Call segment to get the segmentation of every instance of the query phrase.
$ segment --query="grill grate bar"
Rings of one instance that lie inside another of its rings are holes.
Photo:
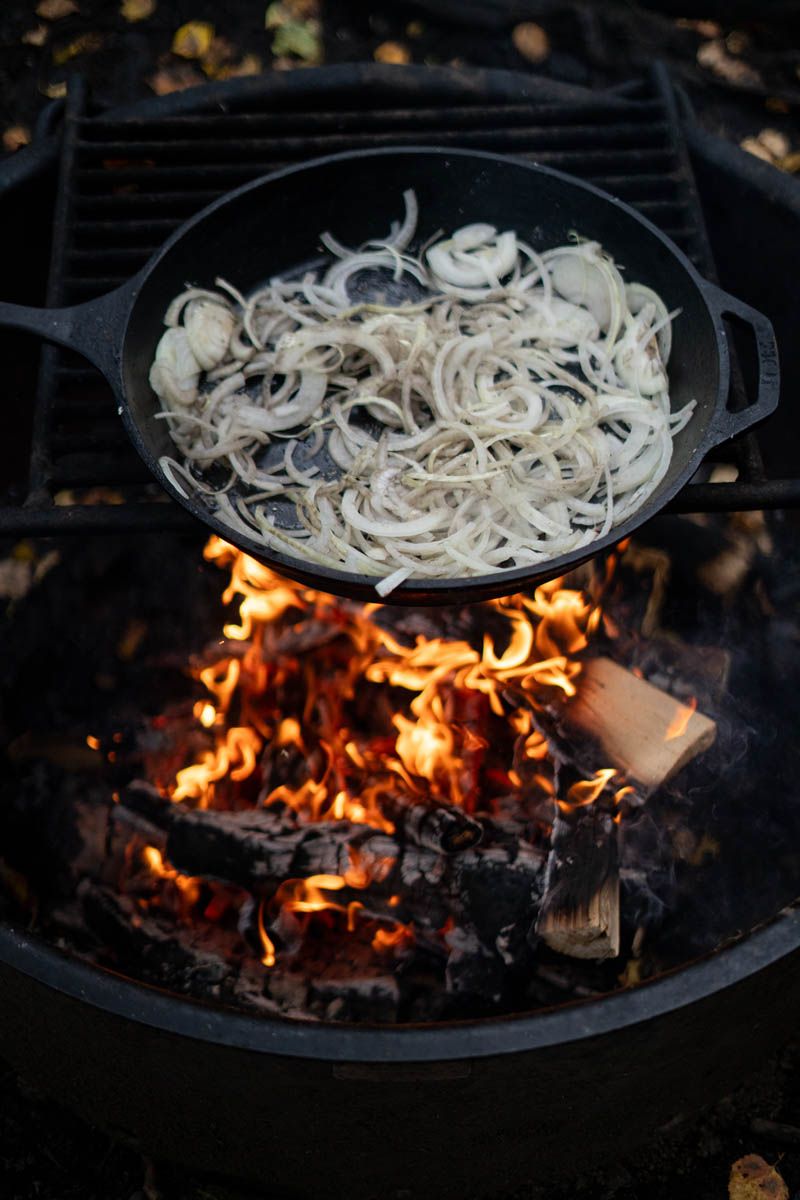
[[[600,129],[612,119],[630,125],[643,125],[653,121],[664,125],[664,106],[654,99],[621,108],[619,102],[608,104],[598,95],[586,103],[556,104],[521,103],[517,104],[492,103],[461,106],[377,108],[370,110],[352,108],[290,112],[185,115],[165,116],[150,120],[138,117],[123,120],[84,118],[77,125],[81,143],[98,144],[115,139],[124,143],[126,150],[138,147],[140,140],[172,138],[207,140],[210,135],[240,138],[259,135],[336,133],[343,128],[385,132],[413,125],[416,130],[430,129],[441,130],[448,127],[485,129],[488,112],[493,121],[507,127],[523,125],[569,129],[582,124]]]
[[[147,167],[146,157],[169,153],[172,162],[201,164],[219,159],[259,159],[270,161],[273,156],[312,157],[316,154],[374,146],[374,132],[349,131],[328,136],[312,135],[288,138],[267,138],[146,140],[132,144],[126,141],[90,142],[78,141],[76,147],[77,160],[82,168],[93,162],[125,163],[131,159],[145,158],[143,166]],[[557,150],[582,149],[589,145],[599,148],[610,145],[615,149],[622,147],[646,148],[657,141],[666,143],[667,128],[664,123],[650,125],[620,124],[609,126],[576,126],[564,128],[521,127],[510,129],[481,127],[473,131],[433,131],[434,144],[445,144],[450,138],[457,139],[460,145],[469,143],[472,137],[482,145],[493,143],[510,148],[516,146],[534,152],[552,147]],[[382,129],[382,140],[388,144],[412,144],[419,139],[419,130],[389,132]],[[103,168],[115,172],[115,166]]]
[[[110,186],[144,186],[156,194],[162,187],[169,192],[177,185],[185,187],[199,180],[205,187],[216,184],[227,190],[273,171],[300,163],[310,156],[299,152],[293,157],[283,157],[277,160],[234,161],[210,165],[206,162],[181,166],[141,167],[125,167],[111,172],[104,168],[84,167],[76,171],[77,186],[83,194],[96,194],[97,190],[105,190]],[[590,180],[600,173],[625,174],[638,165],[647,170],[672,170],[676,164],[669,149],[645,149],[636,147],[628,150],[594,150],[522,152],[518,155],[523,159],[579,175]],[[432,139],[430,144],[499,150],[509,149],[508,143],[499,136],[489,141],[484,137],[468,142],[456,134],[452,140]],[[403,144],[414,146],[415,140],[411,135]]]
[[[322,154],[365,147],[425,144],[497,150],[576,174],[635,206],[679,244],[707,275],[713,268],[679,124],[664,84],[655,76],[633,100],[596,96],[586,99],[547,99],[545,81],[526,81],[525,88],[542,94],[516,102],[500,101],[437,104],[391,83],[379,91],[374,109],[357,109],[352,96],[332,95],[327,106],[310,90],[314,108],[290,107],[278,92],[279,112],[257,94],[245,101],[246,111],[116,117],[87,115],[81,90],[70,91],[61,172],[59,219],[48,300],[52,305],[87,300],[116,287],[132,275],[182,222],[226,192],[261,175]],[[49,346],[43,355],[29,497],[23,510],[0,509],[0,531],[49,532],[90,529],[128,530],[194,528],[197,523],[177,506],[167,503],[127,440],[104,380],[78,357]],[[684,490],[678,504],[707,508],[738,508],[750,483],[695,486]],[[128,488],[126,503],[96,507],[49,507],[57,490],[103,487]],[[743,478],[753,464],[753,443],[726,449],[727,461],[738,461]]]

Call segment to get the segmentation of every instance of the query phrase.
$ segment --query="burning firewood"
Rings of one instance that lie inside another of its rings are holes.
[[[451,854],[471,848],[479,844],[483,837],[483,828],[479,821],[472,818],[461,809],[453,805],[432,802],[426,803],[409,803],[401,798],[384,795],[381,799],[381,809],[394,824],[398,835],[417,846],[447,854]]]
[[[638,786],[643,795],[649,795],[715,741],[716,726],[713,720],[695,710],[692,705],[684,704],[607,658],[594,658],[584,664],[577,696],[563,709],[561,733],[573,740],[587,739],[593,743],[596,757],[603,760],[603,765],[616,767],[624,772],[629,782]]]
[[[561,712],[556,734],[548,729],[557,757],[563,756],[565,746],[583,745],[577,758],[600,760],[621,771],[643,800],[714,742],[717,725],[690,705],[683,704],[607,658],[597,658],[585,662],[577,695]],[[535,930],[552,949],[577,957],[598,958],[615,957],[619,952],[619,882],[617,870],[617,826],[610,811],[599,806],[599,794],[588,806],[580,796],[575,804],[561,803],[552,831],[544,895]]]
[[[535,930],[552,949],[574,957],[601,959],[617,956],[620,948],[619,881],[617,866],[617,828],[611,815],[592,806],[567,815],[559,814],[554,822],[545,879],[545,892]]]
[[[167,802],[149,785],[138,782],[124,791],[121,808],[142,817],[166,833],[165,855],[176,869],[191,875],[220,879],[259,893],[274,891],[283,881],[319,875],[338,875],[346,877],[355,868],[381,880],[391,871],[392,882],[412,886],[419,880],[437,882],[444,873],[444,859],[435,850],[404,844],[382,831],[346,820],[302,824],[291,810],[260,809],[235,811],[193,810]]]
[[[450,855],[405,842],[378,829],[345,820],[303,824],[291,810],[269,809],[231,811],[193,810],[166,801],[151,785],[138,781],[126,789],[114,811],[115,818],[150,833],[171,866],[188,875],[226,881],[265,898],[275,894],[287,880],[339,877],[368,917],[413,922],[417,931],[434,933],[449,921],[474,931],[476,942],[471,956],[478,960],[509,964],[526,955],[526,933],[535,916],[542,889],[544,854],[517,836],[508,834],[501,845],[497,841]],[[394,900],[395,908],[386,909],[386,900]],[[337,900],[348,898],[337,891]]]

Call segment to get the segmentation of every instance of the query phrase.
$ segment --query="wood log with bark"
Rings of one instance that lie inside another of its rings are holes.
[[[303,824],[292,810],[279,805],[264,809],[234,811],[194,810],[170,803],[148,784],[137,781],[126,789],[114,811],[115,820],[132,823],[141,834],[147,829],[170,865],[183,873],[229,882],[268,899],[284,881],[322,874],[354,877],[353,898],[361,899],[373,915],[381,917],[381,902],[396,897],[395,906],[384,913],[399,921],[411,921],[422,934],[439,931],[448,921],[473,927],[480,942],[480,955],[510,962],[526,954],[526,936],[541,897],[545,854],[511,832],[501,840],[494,829],[488,843],[448,856],[404,841],[371,827],[342,820]]]
[[[447,854],[453,854],[477,846],[483,838],[483,826],[457,806],[438,802],[433,800],[423,803],[412,803],[397,795],[382,795],[381,800],[381,811],[395,826],[395,832],[397,836],[419,847]]]

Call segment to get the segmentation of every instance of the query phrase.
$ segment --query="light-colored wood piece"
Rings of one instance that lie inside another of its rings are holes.
[[[715,741],[716,725],[712,719],[697,711],[689,713],[686,705],[607,658],[596,658],[586,661],[577,682],[577,695],[569,703],[565,713],[565,726],[592,736],[597,740],[603,760],[598,766],[612,766],[622,770],[630,781],[638,784],[645,794],[650,794]],[[676,727],[685,722],[685,728],[676,734]]]
[[[543,914],[537,925],[537,932],[552,950],[577,958],[600,960],[618,956],[620,948],[620,890],[618,874],[614,871],[606,879],[597,893],[589,900],[588,905],[569,911],[552,910]]]

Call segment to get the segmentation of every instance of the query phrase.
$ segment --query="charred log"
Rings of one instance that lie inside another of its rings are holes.
[[[448,856],[405,843],[376,829],[346,821],[301,824],[293,812],[282,807],[234,812],[186,809],[169,803],[147,784],[137,783],[125,790],[115,815],[125,821],[129,812],[140,829],[144,821],[161,834],[164,852],[171,865],[183,873],[221,880],[269,896],[284,880],[322,874],[346,876],[352,870],[367,877],[366,889],[354,893],[375,911],[375,898],[397,896],[396,907],[386,912],[398,920],[412,920],[423,929],[441,929],[448,917],[474,926],[485,950],[510,962],[524,952],[525,934],[534,918],[542,889],[544,855],[508,830],[500,842],[494,829],[491,844]]]
[[[617,827],[609,813],[593,805],[567,814],[559,812],[553,826],[541,907],[534,930],[552,949],[574,957],[599,959],[617,956],[620,948],[619,891]]]
[[[192,810],[167,802],[149,785],[138,782],[125,790],[121,803],[121,816],[128,811],[166,833],[165,852],[172,865],[182,872],[232,883],[258,893],[270,892],[288,878],[306,878],[316,874],[345,875],[355,866],[369,877],[378,879],[390,891],[394,885],[406,888],[438,882],[443,877],[445,862],[442,855],[421,847],[401,843],[395,838],[374,828],[344,820],[301,825],[293,811],[284,807],[238,811]]]
[[[600,766],[612,766],[622,771],[642,800],[652,793],[715,740],[716,723],[608,659],[598,658],[585,662],[576,698],[559,709],[534,715],[547,738],[562,777],[567,763],[588,777]],[[578,957],[609,958],[619,954],[619,892],[617,828],[606,807],[596,804],[571,810],[560,806],[553,828],[544,897],[535,930],[554,950]]]
[[[483,826],[457,806],[434,802],[424,803],[410,803],[399,797],[385,795],[381,797],[381,809],[394,825],[398,837],[419,847],[450,855],[479,845],[483,837]]]

